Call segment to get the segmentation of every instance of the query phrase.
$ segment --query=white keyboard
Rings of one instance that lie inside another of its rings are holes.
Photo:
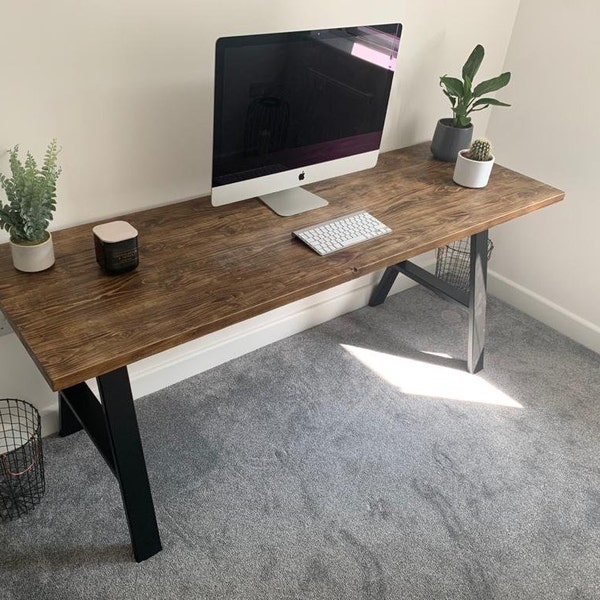
[[[326,255],[344,249],[348,247],[391,232],[391,229],[382,223],[367,212],[363,211],[322,223],[304,229],[295,231],[292,233],[320,255]]]

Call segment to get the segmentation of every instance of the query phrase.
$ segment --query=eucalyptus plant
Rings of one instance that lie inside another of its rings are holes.
[[[510,82],[511,72],[506,72],[496,77],[481,82],[473,87],[475,77],[484,58],[484,47],[477,44],[462,67],[462,80],[444,75],[440,79],[440,85],[443,89],[444,94],[449,98],[452,107],[454,127],[468,127],[471,123],[470,113],[482,110],[490,106],[502,106],[506,107],[511,105],[485,95],[503,88]]]
[[[44,242],[49,236],[47,229],[56,207],[56,182],[61,172],[57,162],[58,148],[55,138],[49,145],[45,153],[43,164],[39,169],[33,156],[28,151],[24,163],[20,161],[18,144],[9,150],[9,163],[12,176],[8,177],[0,173],[0,184],[4,190],[8,201],[6,204],[0,200],[0,227],[9,232],[11,241],[17,244],[33,245]]]

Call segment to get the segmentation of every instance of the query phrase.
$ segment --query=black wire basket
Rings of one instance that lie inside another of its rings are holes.
[[[453,286],[462,290],[469,290],[470,256],[470,237],[467,237],[437,249],[436,254],[436,269],[435,276],[440,279]],[[494,246],[491,240],[488,238],[487,258],[490,260]]]
[[[36,408],[25,401],[13,399],[0,399],[0,519],[6,521],[20,517],[30,511],[40,502],[45,490],[45,485],[40,415]]]

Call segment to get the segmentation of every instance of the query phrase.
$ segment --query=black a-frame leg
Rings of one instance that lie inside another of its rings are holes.
[[[410,261],[403,261],[386,269],[379,284],[375,287],[370,298],[369,305],[373,307],[384,302],[398,274],[401,273],[445,298],[452,300],[468,308],[469,317],[469,329],[467,359],[467,368],[470,373],[475,373],[483,368],[483,362],[485,338],[485,324],[487,293],[486,289],[487,283],[488,230],[470,236],[470,255],[469,288],[468,292],[457,288],[438,278]]]
[[[86,431],[118,480],[128,525],[135,560],[140,562],[161,551],[161,544],[131,390],[127,369],[123,367],[97,378],[100,395],[100,403],[85,382],[60,391],[61,415],[60,435],[67,435],[77,430],[75,419]]]
[[[478,234],[471,236],[470,255],[469,296],[468,302],[469,318],[469,326],[467,368],[470,373],[476,373],[483,368],[485,338],[485,329],[487,298],[487,272],[488,250],[488,231],[486,230]]]

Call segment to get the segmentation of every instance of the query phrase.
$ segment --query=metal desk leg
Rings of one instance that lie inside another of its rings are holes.
[[[384,302],[399,272],[397,264],[390,267],[387,267],[380,281],[373,291],[369,301],[369,306],[376,306]]]
[[[63,436],[73,433],[83,427],[115,476],[119,484],[135,559],[139,562],[148,558],[161,550],[161,545],[134,406],[127,369],[123,367],[97,378],[101,403],[84,381],[59,392],[60,410],[60,431]]]
[[[127,369],[123,367],[97,378],[102,404],[104,408],[105,422],[114,460],[114,471],[119,483],[129,529],[135,559],[139,562],[148,558],[161,550],[161,545],[141,441],[133,401]]]
[[[469,289],[468,293],[443,281],[410,261],[404,261],[386,269],[381,280],[374,290],[369,301],[369,306],[375,306],[382,303],[386,298],[398,274],[401,273],[434,292],[467,308],[469,316],[469,326],[467,368],[470,373],[476,373],[483,368],[487,290],[487,274],[488,230],[470,236],[470,268]]]
[[[82,429],[82,425],[78,419],[76,413],[72,410],[63,394],[59,392],[59,433],[61,437],[66,437]]]
[[[469,314],[469,330],[467,365],[469,373],[476,373],[483,368],[485,336],[485,325],[487,298],[486,288],[487,284],[487,274],[488,230],[471,236],[470,259],[470,269],[468,310]]]

